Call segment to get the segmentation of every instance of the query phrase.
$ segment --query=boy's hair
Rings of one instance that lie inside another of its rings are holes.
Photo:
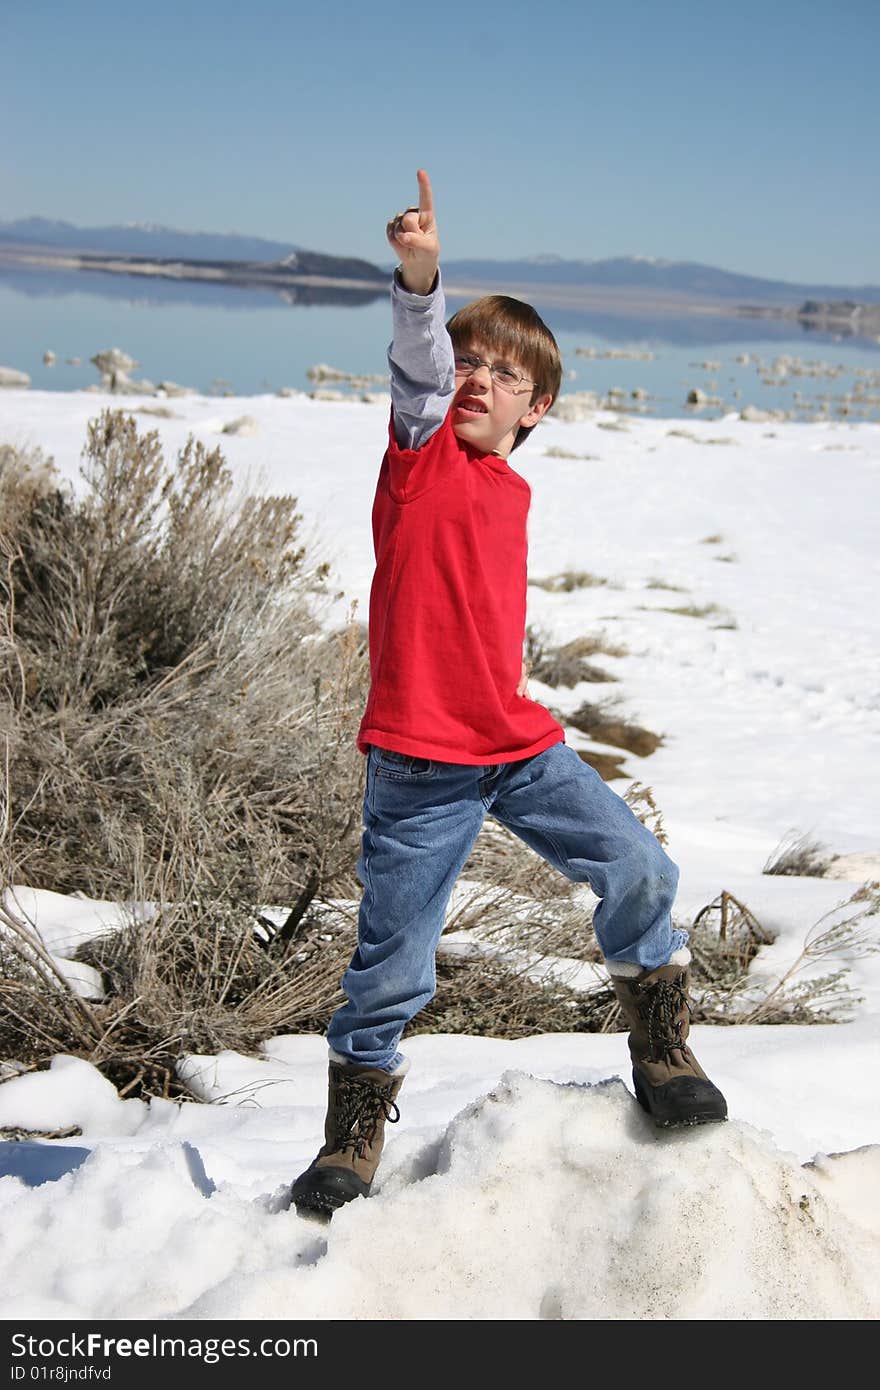
[[[559,392],[562,378],[562,363],[558,345],[553,335],[532,306],[518,299],[501,295],[491,295],[476,300],[462,307],[448,320],[447,327],[454,349],[466,348],[478,343],[518,365],[535,384],[531,399],[532,405],[541,395],[550,394],[555,400]],[[527,436],[533,427],[520,426],[512,448],[516,448]]]

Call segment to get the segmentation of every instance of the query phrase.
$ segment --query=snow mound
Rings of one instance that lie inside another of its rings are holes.
[[[0,1126],[49,1131],[76,1125],[86,1138],[135,1133],[147,1117],[148,1108],[145,1102],[134,1098],[120,1099],[115,1087],[92,1064],[78,1057],[59,1054],[54,1057],[48,1071],[25,1073],[6,1081],[0,1089]]]
[[[395,1154],[392,1149],[375,1198],[346,1207],[333,1218],[326,1254],[295,1288],[277,1289],[274,1308],[257,1295],[249,1313],[282,1317],[286,1297],[303,1317],[483,1319],[797,1319],[876,1317],[879,1310],[880,1240],[863,1215],[880,1175],[880,1145],[802,1166],[762,1132],[738,1121],[672,1132],[657,1131],[618,1079],[593,1086],[554,1083],[507,1071],[496,1088],[460,1112],[437,1141]]]

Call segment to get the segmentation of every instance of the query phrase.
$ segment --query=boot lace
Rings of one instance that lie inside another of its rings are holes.
[[[675,1049],[687,1053],[687,1047],[681,1033],[683,1023],[682,1008],[692,1014],[692,1007],[679,977],[679,981],[658,980],[644,991],[644,999],[639,1006],[639,1014],[647,1022],[649,1060],[660,1061]]]
[[[395,1123],[400,1119],[400,1113],[388,1090],[361,1078],[343,1078],[341,1094],[339,1098],[338,1127],[345,1134],[339,1145],[340,1152],[350,1149],[359,1158],[365,1157],[367,1147],[374,1139],[380,1116],[384,1115],[386,1122]]]

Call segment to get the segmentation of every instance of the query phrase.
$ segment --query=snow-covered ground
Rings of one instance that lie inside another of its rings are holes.
[[[7,1318],[320,1318],[873,1318],[880,1310],[879,957],[848,952],[837,958],[862,1001],[852,1022],[824,1027],[695,1028],[695,1052],[729,1098],[730,1122],[680,1134],[656,1133],[630,1096],[625,1035],[556,1035],[519,1041],[417,1036],[405,1045],[413,1061],[372,1199],[341,1210],[326,1230],[286,1209],[286,1186],[313,1155],[322,1128],[327,1055],[319,1037],[274,1038],[259,1063],[230,1054],[188,1061],[191,1082],[213,1105],[122,1100],[91,1066],[72,1057],[0,1085],[0,1128],[83,1130],[70,1140],[0,1144],[2,1315]],[[725,888],[738,896],[777,937],[755,960],[753,973],[774,980],[798,957],[809,929],[867,878],[880,878],[880,689],[877,635],[880,426],[645,419],[600,414],[580,422],[546,421],[510,460],[534,489],[529,533],[532,578],[585,570],[607,582],[563,593],[530,587],[529,620],[558,642],[604,630],[628,655],[596,658],[620,683],[553,691],[532,681],[529,694],[565,712],[614,692],[625,715],[666,737],[650,759],[626,758],[627,775],[653,787],[682,876],[678,914],[684,922]],[[354,598],[365,621],[371,571],[370,507],[388,424],[383,405],[271,397],[170,399],[175,418],[137,417],[175,451],[191,431],[222,449],[243,482],[297,495],[310,535],[343,594],[326,618],[342,622]],[[88,420],[105,406],[135,409],[141,401],[87,393],[0,391],[0,442],[41,445],[74,480]],[[60,957],[114,907],[21,892],[46,941]],[[762,876],[765,860],[790,830],[810,835],[838,856],[835,880]],[[258,423],[252,433],[222,435],[222,426],[246,413]],[[682,605],[710,610],[700,617],[657,611]]]

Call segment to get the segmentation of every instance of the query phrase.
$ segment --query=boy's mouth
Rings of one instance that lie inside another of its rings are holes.
[[[457,402],[456,408],[466,414],[477,415],[482,415],[488,413],[488,409],[480,399],[475,397],[465,397]]]

